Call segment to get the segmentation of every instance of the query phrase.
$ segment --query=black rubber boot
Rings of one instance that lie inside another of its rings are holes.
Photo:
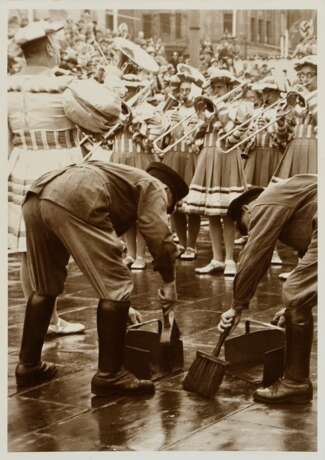
[[[15,370],[17,386],[29,386],[38,384],[53,378],[58,371],[54,364],[41,361],[41,353],[44,341],[53,311],[56,297],[50,296],[43,296],[33,293],[28,300],[26,308],[22,340],[19,358],[20,361]]]
[[[154,384],[149,380],[139,380],[130,372],[123,368],[126,327],[127,329],[128,313],[130,305],[129,301],[121,302],[106,300],[101,300],[98,305],[97,314],[98,348],[99,346],[98,370],[91,382],[91,392],[97,396],[107,396],[115,394],[150,394],[154,393]]]
[[[279,380],[269,387],[257,389],[254,395],[254,401],[273,404],[278,403],[290,403],[301,404],[310,402],[313,397],[313,389],[311,381],[309,379],[310,357],[313,338],[313,318],[311,314],[305,320],[298,322],[293,322],[291,313],[286,311],[286,364],[283,378]]]

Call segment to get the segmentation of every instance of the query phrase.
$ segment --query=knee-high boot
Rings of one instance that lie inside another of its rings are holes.
[[[304,318],[300,320],[296,319],[291,311],[287,311],[285,315],[286,317],[286,364],[283,378],[269,387],[256,390],[254,397],[255,401],[270,403],[306,403],[313,399],[313,389],[312,384],[309,379],[310,357],[313,338],[313,318],[311,312]]]
[[[125,342],[125,338],[128,316],[128,312],[130,305],[129,301],[122,301],[100,300],[97,311],[98,350],[98,370],[91,382],[91,392],[98,396],[106,396],[112,394],[150,394],[154,392],[154,384],[149,380],[139,380],[131,373],[123,368]]]
[[[17,364],[15,373],[18,386],[28,386],[40,383],[49,380],[55,376],[57,369],[54,364],[41,361],[41,352],[54,307],[56,297],[50,296],[43,296],[33,293],[28,300],[26,307],[25,316],[21,346],[19,357],[19,363]]]

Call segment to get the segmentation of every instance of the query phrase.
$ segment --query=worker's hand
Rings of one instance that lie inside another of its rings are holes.
[[[140,313],[135,308],[131,307],[129,308],[128,317],[128,323],[132,325],[142,322],[142,317]]]
[[[232,327],[233,329],[236,327],[240,320],[241,316],[241,311],[239,310],[235,310],[234,308],[230,308],[223,313],[222,314],[218,324],[217,328],[219,332],[224,332],[226,328]]]
[[[282,327],[286,326],[285,325],[286,320],[285,319],[285,313],[286,309],[285,307],[276,312],[273,318],[270,323],[277,326]]]
[[[158,291],[158,296],[161,303],[163,305],[174,303],[177,301],[176,282],[175,281],[168,283],[164,283],[162,287]]]

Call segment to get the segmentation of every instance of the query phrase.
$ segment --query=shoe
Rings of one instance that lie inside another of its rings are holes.
[[[193,248],[189,247],[180,255],[180,259],[183,260],[191,261],[195,259],[197,255],[196,250]]]
[[[274,251],[272,256],[271,263],[273,265],[282,265],[283,263],[277,251]]]
[[[140,380],[131,373],[125,369],[122,369],[114,374],[110,373],[105,373],[98,371],[93,378],[91,384],[91,392],[97,396],[103,397],[113,395],[137,395],[154,394],[155,390],[155,387],[152,381],[148,380]]]
[[[142,257],[137,257],[133,263],[131,264],[130,269],[133,270],[144,270],[146,267],[146,263],[144,258]]]
[[[57,324],[50,324],[48,328],[47,335],[66,335],[82,333],[85,331],[85,325],[84,325],[80,323],[75,323],[69,322],[60,318]]]
[[[235,261],[231,260],[227,260],[226,259],[225,264],[224,276],[234,277],[236,275],[237,271],[236,265]]]
[[[216,271],[223,271],[225,267],[225,265],[223,262],[212,259],[206,266],[195,268],[195,272],[199,274],[208,274],[212,273]]]
[[[313,397],[313,389],[312,385],[310,381],[304,383],[296,382],[285,378],[280,379],[270,386],[265,388],[260,388],[255,391],[253,397],[254,401],[259,402],[272,404],[287,403],[299,404],[303,404],[307,403],[311,401]]]
[[[98,370],[91,382],[91,392],[97,396],[106,396],[114,394],[152,394],[155,390],[154,384],[149,380],[139,380],[130,372],[124,368],[125,339],[130,305],[130,301],[114,301],[106,299],[101,299],[97,309],[98,354]]]
[[[292,272],[283,272],[285,273],[280,273],[278,276],[279,279],[283,281],[286,281]]]
[[[185,251],[185,250],[184,246],[180,245],[181,244],[176,244],[177,248],[177,256],[175,257],[180,258],[181,256]]]
[[[43,296],[33,293],[29,298],[26,306],[23,333],[19,357],[19,362],[16,367],[16,372],[15,370],[17,386],[26,386],[35,385],[53,378],[57,371],[55,365],[41,360],[42,349],[47,330],[49,326],[55,303],[56,296]]]
[[[57,367],[52,363],[43,361],[36,365],[32,366],[28,366],[21,363],[17,364],[15,372],[17,386],[20,387],[32,386],[48,381],[52,379],[56,376],[57,372]]]
[[[127,256],[123,258],[123,262],[125,266],[126,265],[129,269],[131,266],[135,261],[135,259],[134,258],[130,256]]]
[[[247,241],[247,236],[242,236],[244,237],[241,237],[237,239],[235,239],[235,245],[245,245]]]

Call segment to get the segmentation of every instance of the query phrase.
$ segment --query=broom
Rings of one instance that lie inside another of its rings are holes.
[[[226,369],[229,364],[227,361],[218,358],[222,346],[232,327],[227,327],[220,335],[216,346],[210,355],[204,352],[198,351],[196,357],[191,366],[183,382],[183,388],[188,391],[197,393],[205,397],[210,398],[214,397],[223,379]]]

